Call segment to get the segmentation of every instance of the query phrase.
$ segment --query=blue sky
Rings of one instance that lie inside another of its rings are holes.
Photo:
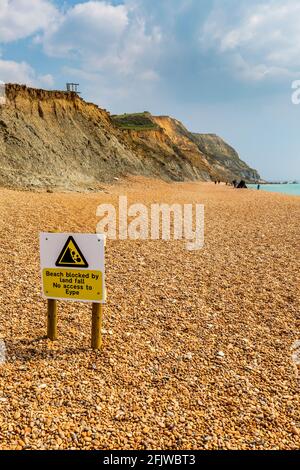
[[[243,159],[258,170],[264,178],[272,180],[300,179],[300,105],[293,104],[291,98],[293,80],[300,80],[300,2],[296,0],[162,0],[61,1],[55,0],[0,0],[0,79],[6,82],[17,82],[50,89],[64,89],[66,81],[79,81],[83,98],[115,113],[150,110],[153,114],[168,114],[180,120],[192,131],[218,134],[235,147]]]

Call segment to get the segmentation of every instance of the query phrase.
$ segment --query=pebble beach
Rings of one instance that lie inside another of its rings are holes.
[[[0,189],[1,222],[0,347],[0,449],[133,449],[185,450],[216,449],[300,449],[300,369],[294,349],[300,339],[299,227],[300,197],[252,190],[238,190],[222,185],[195,182],[169,183],[137,177],[131,177],[111,185],[103,185],[102,191],[86,193],[35,192]],[[205,205],[205,247],[192,253],[186,250],[183,241],[108,241],[106,248],[106,271],[107,303],[104,308],[103,349],[97,352],[90,349],[91,323],[91,304],[60,302],[58,306],[59,340],[52,342],[45,338],[47,303],[41,294],[39,255],[39,231],[94,233],[97,225],[96,208],[101,203],[114,203],[117,207],[119,195],[127,195],[130,203],[200,203]]]

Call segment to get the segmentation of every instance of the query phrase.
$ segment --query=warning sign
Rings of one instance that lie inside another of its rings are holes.
[[[97,300],[101,301],[103,299],[102,282],[102,271],[79,271],[77,270],[73,272],[67,270],[47,269],[43,269],[43,278],[44,294],[50,298],[56,298],[78,300],[82,300],[95,302]]]
[[[93,234],[71,234],[49,233],[40,233],[41,262],[43,293],[46,298],[61,300],[74,300],[86,302],[101,303],[105,303],[104,260],[104,251],[105,239],[103,235]]]
[[[81,267],[88,268],[88,264],[85,259],[80,249],[72,236],[70,236],[67,241],[60,254],[55,264],[60,267]]]

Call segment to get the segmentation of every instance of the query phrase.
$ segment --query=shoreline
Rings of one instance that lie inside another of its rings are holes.
[[[260,190],[266,192],[278,193],[283,194],[295,196],[300,196],[300,184],[289,183],[285,184],[277,184],[273,183],[271,184],[261,184],[260,186]],[[257,189],[257,185],[255,184],[250,184],[249,183],[248,188],[253,190]]]
[[[50,188],[46,187],[22,187],[18,188],[7,186],[0,186],[0,191],[7,191],[23,193],[42,194],[79,194],[83,195],[88,194],[100,194],[110,189],[123,186],[124,188],[133,185],[137,187],[144,184],[148,187],[166,185],[167,187],[174,186],[196,185],[197,186],[209,186],[216,189],[221,188],[236,189],[222,181],[220,184],[215,184],[214,181],[200,181],[196,180],[184,181],[168,181],[161,179],[136,175],[129,175],[122,178],[121,177],[116,180],[109,183],[105,182],[99,182],[97,187],[70,189],[57,187]],[[262,191],[262,186],[300,186],[300,184],[289,184],[263,183],[259,183]],[[257,183],[247,183],[247,189],[255,190],[257,187]],[[294,195],[286,193],[274,191],[273,194]],[[264,191],[268,193],[272,191]]]

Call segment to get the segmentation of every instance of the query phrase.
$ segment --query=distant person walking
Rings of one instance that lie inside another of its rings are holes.
[[[261,187],[259,183],[257,186],[257,190],[260,190],[260,186]]]

